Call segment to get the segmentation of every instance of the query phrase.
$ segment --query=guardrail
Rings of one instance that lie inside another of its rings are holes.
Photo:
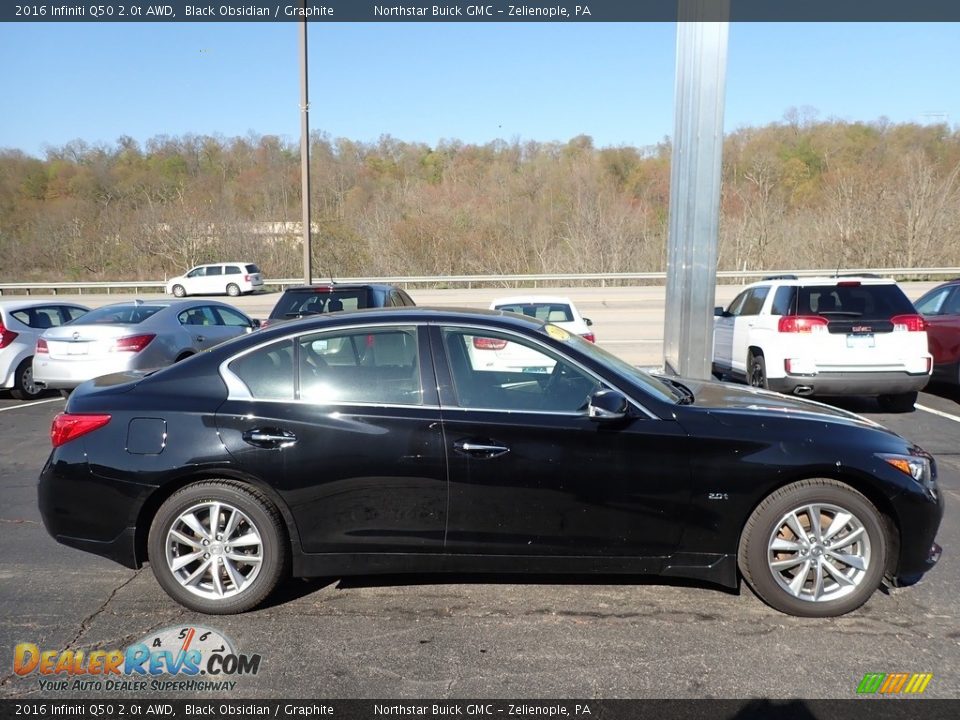
[[[492,285],[514,287],[527,284],[557,286],[586,283],[599,283],[602,288],[609,282],[647,281],[665,281],[667,272],[623,272],[615,273],[484,275],[405,276],[337,278],[338,283],[388,283],[407,287],[412,285],[441,287],[455,285],[470,288],[474,285]],[[110,293],[117,290],[132,290],[136,294],[141,289],[156,289],[163,293],[167,281],[35,281],[26,282],[0,283],[0,296],[7,292],[19,292],[29,295],[35,291],[46,290],[56,294],[60,291],[71,291],[82,295],[84,290]],[[864,268],[840,269],[839,274],[873,274],[901,279],[918,278],[960,277],[960,268]],[[747,280],[772,275],[792,274],[802,277],[833,276],[838,273],[837,269],[811,269],[807,270],[764,270],[718,271],[716,277],[721,280]],[[282,288],[303,283],[303,278],[265,279],[265,285]],[[329,278],[315,277],[314,282],[326,282]]]

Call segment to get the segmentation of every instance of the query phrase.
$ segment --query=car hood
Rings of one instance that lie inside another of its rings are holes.
[[[788,418],[832,422],[886,430],[882,425],[854,413],[821,403],[764,390],[727,383],[698,381],[683,379],[683,383],[688,386],[695,396],[695,402],[691,407],[718,413],[738,413],[763,414],[771,417]]]

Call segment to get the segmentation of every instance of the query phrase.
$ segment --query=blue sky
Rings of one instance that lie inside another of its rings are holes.
[[[597,146],[654,144],[672,133],[676,26],[667,23],[581,24],[519,23],[317,23],[309,25],[311,129],[360,141],[374,141],[381,135],[433,144],[444,138],[476,143],[503,140],[565,141],[579,134],[592,135]],[[124,134],[143,142],[153,136],[274,134],[296,143],[299,137],[298,25],[294,23],[79,23],[9,24],[0,24],[3,110],[0,114],[0,147],[20,149],[37,157],[72,140],[111,144]],[[725,129],[781,121],[787,108],[815,107],[818,119],[873,121],[884,116],[895,122],[960,122],[960,92],[955,78],[960,44],[960,24],[789,24],[733,23],[730,32]]]

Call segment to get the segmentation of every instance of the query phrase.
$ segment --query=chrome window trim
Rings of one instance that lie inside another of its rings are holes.
[[[548,353],[559,354],[556,349],[545,344],[538,338],[520,334],[510,329],[485,327],[468,323],[459,323],[435,321],[428,321],[427,325],[432,325],[442,329],[446,327],[469,329],[476,329],[487,332],[501,333],[528,340],[534,344],[546,349]],[[626,398],[628,402],[651,419],[661,419],[611,381],[601,377],[569,355],[561,355],[565,360],[595,380],[618,392]],[[515,414],[521,413],[572,416],[582,417],[586,413],[525,410],[513,410],[493,408],[465,408],[458,405],[442,407],[462,410],[495,412]]]
[[[284,342],[296,341],[298,337],[319,333],[358,330],[366,328],[412,327],[417,330],[424,325],[420,323],[393,321],[388,323],[378,322],[369,322],[347,325],[340,325],[327,329],[317,329],[290,333],[265,341],[228,358],[218,366],[218,372],[226,385],[228,392],[227,400],[245,400],[263,402],[289,402],[316,405],[358,405],[374,407],[424,408],[433,406],[407,404],[401,405],[357,402],[343,403],[333,403],[292,398],[254,398],[244,382],[228,368],[230,363],[268,346]],[[418,364],[420,359],[418,352]]]

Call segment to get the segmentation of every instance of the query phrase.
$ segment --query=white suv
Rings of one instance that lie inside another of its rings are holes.
[[[883,410],[905,412],[912,409],[919,390],[928,383],[932,367],[925,322],[893,279],[866,276],[798,279],[794,276],[776,276],[748,286],[725,309],[715,308],[713,372],[720,377],[743,380],[754,386],[792,394],[829,396],[850,395],[877,396]]]
[[[263,279],[257,264],[243,262],[226,262],[201,265],[193,268],[183,275],[167,280],[166,292],[180,298],[190,295],[225,294],[234,297],[247,293],[263,290]]]

